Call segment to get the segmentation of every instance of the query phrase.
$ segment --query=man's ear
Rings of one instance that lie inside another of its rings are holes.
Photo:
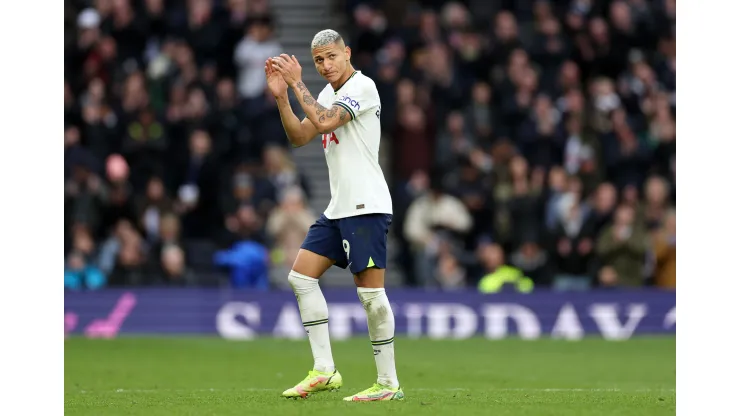
[[[351,48],[349,46],[345,46],[345,52],[347,56],[347,60],[350,60],[351,58]]]

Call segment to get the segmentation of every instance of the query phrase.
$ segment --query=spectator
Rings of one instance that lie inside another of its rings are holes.
[[[151,279],[152,277],[149,268],[149,259],[147,247],[138,232],[132,228],[126,227],[122,227],[121,237],[114,262],[114,266],[109,277],[109,284],[112,286],[132,286],[147,285],[152,283]]]
[[[125,219],[121,219],[116,223],[109,236],[101,244],[97,260],[97,264],[99,265],[101,270],[106,276],[110,276],[113,271],[116,264],[116,260],[121,249],[123,242],[129,234],[134,233],[135,231],[131,223]]]
[[[167,245],[161,252],[161,262],[162,274],[165,284],[177,286],[189,286],[196,284],[196,279],[192,272],[187,268],[186,264],[184,251],[179,246],[173,245]]]
[[[495,293],[511,289],[520,292],[527,293],[532,291],[533,287],[533,281],[524,275],[520,269],[505,264],[503,251],[499,245],[493,244],[483,245],[479,254],[482,258],[487,273],[481,278],[478,284],[478,291],[485,294]]]
[[[399,84],[401,98],[407,95],[412,95],[408,98],[413,102],[399,106],[399,112],[396,126],[393,132],[394,154],[393,170],[395,179],[403,186],[413,173],[420,170],[428,172],[432,169],[434,162],[435,143],[431,123],[423,109],[414,103],[415,87],[409,84]]]
[[[658,287],[669,289],[675,289],[676,285],[676,217],[674,211],[668,210],[665,214],[660,230],[655,235],[653,241],[653,249],[655,254],[656,260],[655,282]]]
[[[499,245],[488,241],[480,243],[476,251],[476,255],[479,261],[480,266],[479,275],[480,273],[479,279],[486,275],[493,273],[505,264],[505,254],[503,248]]]
[[[212,140],[207,131],[198,129],[191,134],[189,144],[189,155],[177,165],[173,175],[173,183],[178,195],[177,204],[179,213],[183,216],[184,230],[188,237],[202,238],[207,237],[219,222],[217,215],[219,167],[217,157],[212,151]]]
[[[239,163],[234,169],[227,183],[228,189],[228,193],[222,193],[220,202],[222,213],[226,215],[235,213],[241,206],[249,206],[255,209],[260,215],[265,216],[272,210],[276,203],[276,191],[273,185],[270,181],[252,174],[254,170],[249,163]]]
[[[439,254],[437,263],[434,269],[434,278],[437,284],[442,290],[449,291],[464,288],[466,285],[466,269],[461,265],[448,242],[443,240],[440,245],[439,250]]]
[[[601,286],[639,287],[644,285],[643,269],[646,261],[648,239],[640,225],[636,220],[634,208],[627,205],[621,205],[616,210],[612,224],[598,237],[597,251],[607,271],[602,271],[600,279]]]
[[[157,242],[160,238],[160,224],[165,213],[174,211],[174,206],[172,201],[166,194],[166,190],[163,182],[160,177],[154,176],[147,182],[145,194],[139,198],[139,202],[137,210],[139,227],[143,230],[145,238],[150,242]]]
[[[129,181],[129,176],[130,170],[125,160],[119,155],[111,155],[106,162],[106,173],[108,181],[108,186],[105,190],[106,194],[106,202],[102,210],[102,221],[103,229],[110,230],[121,218],[136,224],[136,209],[133,197],[135,190],[131,185]]]
[[[265,172],[268,179],[277,194],[285,192],[291,188],[296,186],[300,187],[306,198],[310,198],[311,194],[307,179],[297,168],[284,148],[277,146],[267,146],[264,151],[263,156]]]
[[[526,161],[522,158],[516,158],[512,160],[513,172],[512,194],[507,204],[507,209],[510,220],[510,234],[507,240],[515,247],[525,242],[525,240],[530,240],[538,241],[542,234],[544,214],[544,206],[543,195],[540,189],[534,186],[528,177],[528,167]]]
[[[98,268],[86,261],[84,253],[74,251],[68,257],[65,268],[64,285],[65,289],[72,290],[94,290],[102,288],[106,283],[106,279],[104,275]]]
[[[266,225],[267,234],[275,243],[275,254],[281,259],[278,263],[287,268],[291,267],[310,226],[315,222],[315,216],[305,205],[304,194],[300,188],[295,185],[282,191],[280,204],[271,212]]]
[[[354,20],[356,23],[356,33],[352,43],[354,45],[353,63],[365,66],[372,63],[373,58],[376,52],[380,50],[388,33],[386,20],[383,12],[365,4],[360,4],[353,10]]]
[[[165,252],[171,248],[176,248],[183,251],[183,240],[181,231],[180,218],[173,213],[165,213],[161,218],[159,222],[158,238],[153,242],[148,242],[149,250],[151,254],[151,268],[155,270],[167,271],[161,268],[164,267],[164,260]],[[174,254],[170,254],[169,257],[174,257]],[[183,258],[186,256],[182,253]],[[184,269],[182,272],[185,273]]]
[[[466,122],[462,113],[458,111],[452,111],[447,115],[446,127],[437,138],[436,149],[435,165],[451,169],[457,168],[457,161],[468,156],[476,144],[471,132],[466,130]]]
[[[193,49],[196,63],[201,66],[216,59],[221,50],[220,45],[224,35],[224,28],[217,16],[214,13],[212,0],[192,0],[187,3],[187,29],[184,34],[184,38]]]
[[[248,239],[237,242],[228,249],[216,252],[214,256],[214,264],[220,267],[228,268],[230,272],[230,282],[232,287],[237,288],[250,288],[264,290],[269,288],[268,268],[269,266],[269,254],[264,246]]]
[[[72,236],[72,245],[71,250],[80,255],[83,256],[85,263],[95,264],[95,260],[98,254],[98,250],[90,230],[89,227],[83,224],[78,224],[73,227]]]
[[[558,130],[562,115],[553,105],[551,99],[546,95],[538,95],[533,102],[534,109],[521,123],[518,133],[518,145],[522,154],[532,165],[547,168],[556,165],[562,165],[564,145],[563,135]]]
[[[522,274],[531,280],[534,286],[546,288],[550,287],[552,280],[550,265],[550,260],[547,251],[541,247],[539,243],[535,241],[524,241],[511,256],[511,265],[522,271]]]
[[[557,228],[559,221],[559,212],[560,200],[567,192],[567,175],[565,170],[561,167],[556,166],[549,171],[547,195],[545,204],[545,225],[547,229],[552,232]]]
[[[639,214],[640,219],[649,232],[660,228],[670,208],[668,182],[661,177],[657,176],[652,176],[645,182],[645,199],[643,204],[641,204]]]
[[[490,85],[485,82],[479,81],[474,84],[471,95],[472,103],[468,106],[466,116],[471,122],[473,132],[476,138],[476,142],[482,145],[490,145],[493,140],[493,134],[495,127],[495,122],[492,98],[492,91]]]
[[[266,86],[264,71],[264,63],[269,57],[278,56],[283,52],[281,45],[273,37],[273,22],[269,16],[260,16],[248,19],[246,34],[234,50],[234,60],[238,70],[238,89],[240,96],[244,101],[245,114],[251,119],[258,117],[264,105],[264,93]]]
[[[425,286],[431,287],[436,284],[429,278],[434,275],[433,270],[440,254],[440,246],[445,241],[451,241],[455,244],[460,245],[460,236],[469,231],[472,226],[472,217],[463,203],[458,199],[443,190],[440,175],[436,175],[432,180],[428,192],[414,201],[409,208],[406,216],[404,232],[406,238],[413,246],[417,276],[426,276]]]
[[[234,151],[238,152],[243,149],[236,149],[243,127],[238,106],[238,98],[235,84],[231,78],[225,78],[218,81],[216,86],[214,112],[212,119],[216,127],[213,132],[214,142],[214,153],[221,158],[229,159],[230,152]]]
[[[577,196],[571,193],[561,198],[557,206],[558,222],[552,237],[554,257],[555,274],[553,288],[557,290],[586,290],[591,287],[596,265],[595,246],[595,219],[590,215],[586,206],[580,203]]]
[[[594,224],[594,234],[599,235],[606,225],[611,221],[617,202],[617,192],[615,187],[611,183],[605,182],[600,184],[593,194],[591,200],[591,214]]]
[[[458,166],[457,174],[453,175],[448,186],[454,196],[463,202],[473,221],[471,231],[465,241],[465,249],[473,250],[477,241],[482,238],[492,238],[496,235],[493,222],[494,216],[494,205],[492,196],[488,190],[491,186],[489,181],[483,173],[466,157],[461,157]]]

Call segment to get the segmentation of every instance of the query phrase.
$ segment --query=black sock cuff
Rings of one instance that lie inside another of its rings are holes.
[[[371,339],[371,343],[373,346],[386,345],[394,342],[394,338],[393,337],[385,340],[372,341]]]
[[[324,319],[316,320],[315,321],[303,322],[303,326],[306,327],[314,326],[322,324],[328,324],[328,318]]]

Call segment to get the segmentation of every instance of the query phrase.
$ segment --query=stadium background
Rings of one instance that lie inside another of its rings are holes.
[[[576,1],[442,1],[210,0],[164,1],[101,0],[67,2],[65,52],[65,286],[71,289],[147,285],[285,288],[285,277],[307,228],[328,203],[328,177],[320,146],[290,149],[272,98],[266,94],[262,66],[265,59],[282,51],[299,56],[308,87],[317,92],[324,83],[311,67],[308,41],[320,28],[337,27],[353,49],[353,64],[375,80],[381,95],[384,136],[381,159],[395,201],[388,284],[449,289],[476,286],[482,277],[506,265],[522,271],[538,287],[581,290],[597,287],[675,286],[675,4],[666,0]],[[335,267],[323,284],[352,286],[351,280]]]
[[[391,0],[65,0],[65,337],[65,410],[80,414],[216,414],[293,414],[297,410],[272,404],[271,395],[286,383],[281,374],[294,364],[303,371],[310,356],[306,343],[281,344],[276,338],[305,338],[286,277],[305,232],[329,201],[328,177],[322,149],[316,142],[294,150],[288,145],[274,101],[265,90],[263,62],[280,51],[298,56],[306,85],[316,95],[325,84],[311,66],[309,42],[324,27],[338,30],[352,49],[354,66],[375,80],[382,101],[382,165],[395,202],[387,284],[397,320],[399,373],[413,400],[434,398],[437,412],[517,414],[511,406],[529,414],[594,414],[589,404],[599,403],[599,414],[657,414],[675,409],[675,2],[670,0]],[[371,373],[364,315],[347,272],[334,268],[321,280],[331,311],[330,325],[338,356],[353,357],[366,366],[343,360],[343,373]],[[529,339],[548,337],[582,339],[591,335],[625,343],[583,340],[578,346],[482,340],[513,336]],[[142,334],[156,336],[98,343],[83,339]],[[468,395],[464,410],[452,397],[451,381]],[[245,349],[202,336],[252,340]],[[164,335],[196,335],[196,339],[163,340]],[[667,334],[665,338],[636,340],[633,335]],[[450,345],[445,338],[469,339]]]

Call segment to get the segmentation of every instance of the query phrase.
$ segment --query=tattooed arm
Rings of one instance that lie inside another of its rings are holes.
[[[276,97],[278,107],[282,123],[289,140],[294,147],[299,147],[307,144],[318,134],[318,130],[308,118],[301,120],[294,114],[287,95],[282,96]]]
[[[318,133],[316,127],[306,117],[301,121],[294,113],[289,101],[288,94],[288,86],[285,82],[280,73],[274,70],[268,59],[265,63],[265,71],[267,84],[270,91],[275,97],[280,116],[284,129],[289,140],[294,147],[299,147],[309,143]]]
[[[272,58],[272,68],[281,74],[286,83],[292,88],[297,98],[307,117],[320,133],[329,133],[351,120],[351,116],[347,110],[340,106],[336,105],[327,108],[317,103],[301,79],[302,68],[295,56],[289,56],[286,54],[282,54],[278,57]]]
[[[292,86],[294,92],[307,117],[314,125],[320,133],[330,133],[351,120],[351,117],[347,110],[342,107],[335,104],[328,108],[324,107],[315,100],[303,82],[299,81]]]

